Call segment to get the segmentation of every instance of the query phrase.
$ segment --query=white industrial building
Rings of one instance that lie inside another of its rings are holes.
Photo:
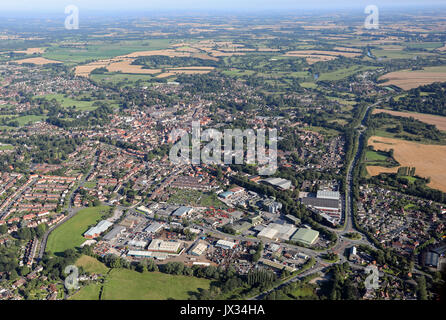
[[[229,241],[225,240],[218,240],[215,246],[218,247],[225,249],[233,249],[236,245],[236,243],[234,242]]]

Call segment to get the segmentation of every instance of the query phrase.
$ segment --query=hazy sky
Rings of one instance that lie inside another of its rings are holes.
[[[158,10],[193,10],[197,9],[206,10],[266,10],[275,9],[280,10],[293,9],[293,10],[314,8],[323,9],[341,9],[349,6],[357,9],[371,4],[383,7],[396,6],[407,7],[416,5],[425,6],[438,4],[439,5],[445,4],[445,0],[0,0],[0,11],[6,12],[11,11],[59,12],[64,10],[65,6],[72,4],[79,6],[79,10],[119,11]]]

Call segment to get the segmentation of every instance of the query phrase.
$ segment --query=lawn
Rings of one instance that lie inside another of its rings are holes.
[[[104,284],[102,300],[165,300],[170,299],[185,300],[189,298],[193,293],[197,293],[199,288],[208,289],[211,281],[206,279],[177,275],[170,275],[158,272],[148,272],[140,273],[136,271],[125,269],[113,269],[107,276]],[[83,288],[70,299],[77,300],[99,300],[100,284],[92,284]]]
[[[71,248],[75,248],[81,245],[86,240],[82,235],[88,230],[89,226],[96,224],[106,212],[108,208],[107,206],[101,206],[99,207],[92,207],[81,210],[73,217],[54,230],[50,235],[48,239],[46,250],[55,253],[59,253]]]

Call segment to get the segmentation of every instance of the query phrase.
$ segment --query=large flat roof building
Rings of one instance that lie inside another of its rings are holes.
[[[233,249],[236,245],[236,243],[234,242],[229,241],[225,240],[218,240],[215,246],[218,247],[225,249]]]
[[[301,228],[292,236],[291,240],[293,241],[300,242],[307,245],[311,245],[315,243],[319,236],[319,232],[311,229],[305,228]]]
[[[102,220],[95,226],[91,228],[86,232],[84,233],[84,237],[90,239],[96,238],[97,237],[102,233],[106,231],[109,227],[113,225],[114,224],[109,221],[105,220]]]
[[[152,240],[147,249],[147,251],[158,252],[162,252],[172,254],[177,254],[179,251],[181,247],[181,243],[180,242],[172,241],[166,241],[158,239],[153,239],[155,240]]]

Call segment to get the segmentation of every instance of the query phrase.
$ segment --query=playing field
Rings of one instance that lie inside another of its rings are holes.
[[[87,240],[82,235],[88,230],[89,226],[97,223],[108,208],[107,206],[101,206],[99,207],[92,207],[81,210],[73,217],[54,230],[50,235],[48,239],[46,250],[56,254],[64,251],[67,249],[77,247]]]
[[[434,125],[440,130],[446,131],[446,117],[427,114],[416,113],[412,112],[403,112],[381,109],[375,109],[372,114],[381,113],[387,113],[395,116],[406,117],[411,117],[423,122],[426,123]]]
[[[446,146],[422,144],[403,140],[384,137],[373,136],[368,140],[368,145],[372,145],[375,150],[389,151],[390,149],[394,149],[394,158],[404,167],[416,167],[416,175],[426,178],[430,177],[431,181],[428,186],[432,188],[441,190],[446,192],[446,170],[445,166],[446,152]],[[397,167],[393,168],[389,168],[374,166],[368,166],[367,169],[368,173],[373,176],[382,173],[397,172]]]
[[[158,272],[147,272],[141,273],[126,269],[113,269],[107,276],[103,289],[102,300],[165,300],[169,299],[184,300],[190,298],[192,293],[197,293],[199,288],[208,289],[211,281],[206,279],[184,276],[170,275]],[[92,284],[83,288],[70,299],[75,300],[99,300],[100,284]]]

